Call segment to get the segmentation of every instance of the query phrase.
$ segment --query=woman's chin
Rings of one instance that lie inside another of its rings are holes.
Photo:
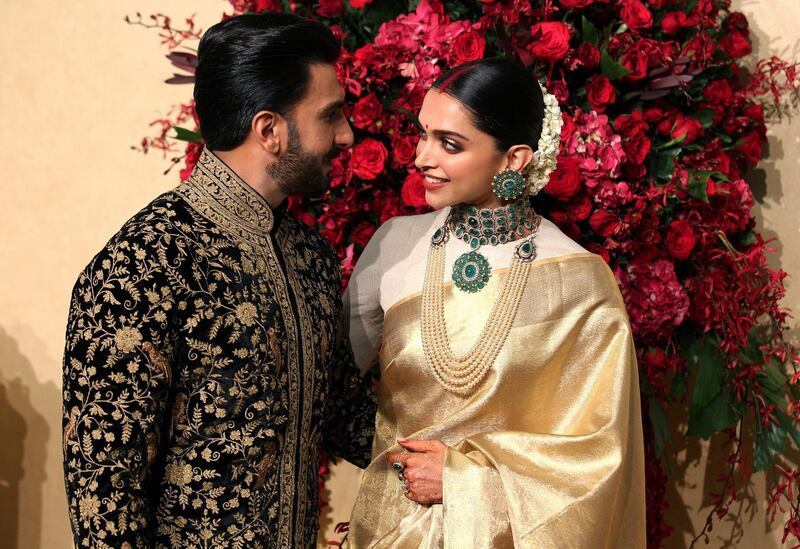
[[[425,195],[425,199],[428,205],[432,208],[438,210],[451,205],[451,202],[444,196],[442,194],[440,190],[434,191],[426,190]]]

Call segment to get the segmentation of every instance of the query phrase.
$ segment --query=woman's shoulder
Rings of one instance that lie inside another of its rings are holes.
[[[412,230],[420,232],[425,232],[430,228],[443,213],[443,210],[437,210],[425,213],[400,216],[396,216],[391,218],[381,225],[379,230],[392,231],[396,232]]]
[[[421,214],[393,217],[382,224],[370,240],[368,248],[378,246],[382,249],[389,249],[397,251],[407,247],[412,247],[431,230],[433,226],[439,223],[439,219],[443,212],[439,210]]]
[[[591,253],[561,231],[555,224],[543,216],[536,239],[537,253],[537,260],[552,258],[578,253]]]

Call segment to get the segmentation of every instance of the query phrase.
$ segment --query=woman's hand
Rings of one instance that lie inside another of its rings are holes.
[[[409,490],[404,494],[409,499],[423,505],[429,505],[442,502],[442,478],[443,468],[447,446],[440,441],[417,440],[398,438],[396,442],[409,453],[387,452],[386,459],[391,465],[399,461],[404,467],[402,473]]]

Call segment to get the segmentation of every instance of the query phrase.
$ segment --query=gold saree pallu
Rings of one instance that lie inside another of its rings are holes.
[[[421,294],[408,296],[391,307],[385,315],[380,361],[382,373],[372,464],[365,470],[350,525],[349,544],[355,548],[459,548],[483,547],[580,548],[645,547],[644,461],[636,358],[627,315],[613,276],[601,258],[585,252],[534,262],[519,312],[505,344],[488,375],[473,394],[462,397],[444,390],[425,361],[420,332]],[[421,506],[405,498],[384,453],[398,450],[396,436],[443,441],[448,446],[443,477],[443,504]],[[445,310],[449,335],[455,356],[463,356],[474,343],[509,271],[495,270],[488,286],[480,294],[464,297],[449,283],[445,288]]]

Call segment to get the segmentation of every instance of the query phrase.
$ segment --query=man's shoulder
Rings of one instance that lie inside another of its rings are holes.
[[[190,221],[191,213],[185,200],[178,194],[173,191],[168,191],[155,198],[121,225],[119,230],[113,234],[85,268],[90,271],[100,262],[125,260],[128,255],[140,260],[145,257],[149,257],[156,263],[164,260],[171,247],[170,243],[182,232],[179,226]]]

